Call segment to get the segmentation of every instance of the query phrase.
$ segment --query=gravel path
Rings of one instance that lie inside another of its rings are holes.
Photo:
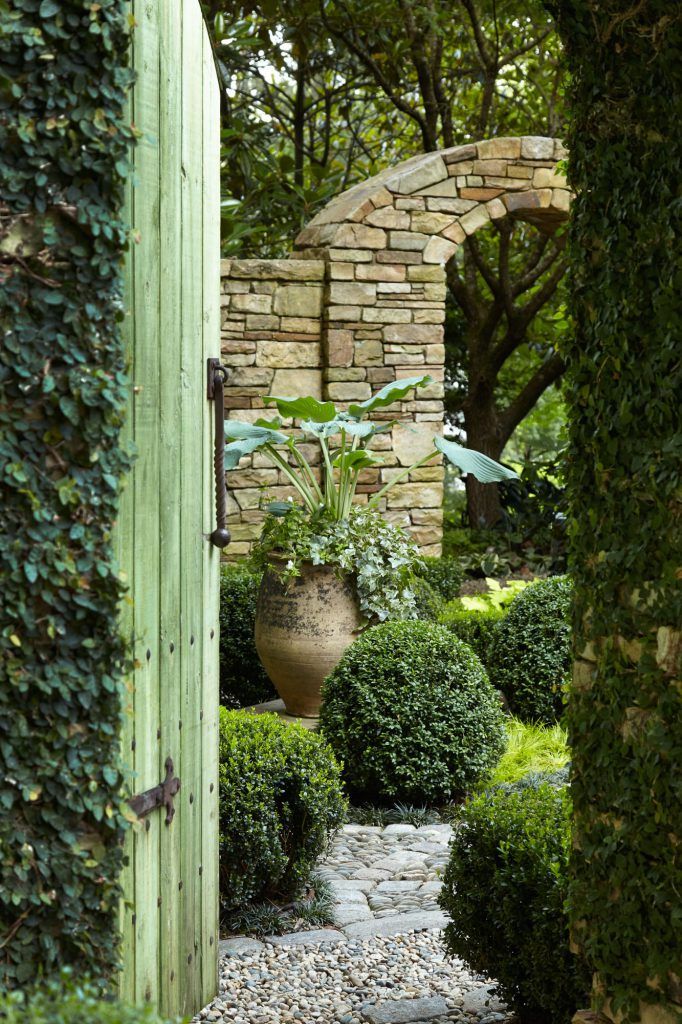
[[[220,942],[220,996],[194,1020],[235,1024],[476,1024],[512,1023],[502,1004],[490,992],[490,983],[469,973],[461,961],[446,958],[441,932],[447,920],[438,907],[439,873],[446,862],[451,826],[442,824],[416,828],[410,825],[371,826],[347,825],[336,839],[330,854],[317,872],[331,883],[337,898],[334,927],[269,937],[262,942],[241,936]]]

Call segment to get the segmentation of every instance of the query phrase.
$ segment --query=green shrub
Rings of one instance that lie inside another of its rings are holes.
[[[553,773],[561,769],[568,763],[570,755],[565,730],[558,724],[549,727],[533,723],[524,723],[514,718],[510,718],[506,721],[507,743],[506,748],[486,784],[490,785],[514,783],[532,773]]]
[[[444,601],[450,601],[457,597],[464,578],[464,573],[458,559],[450,556],[435,557],[425,556],[420,559],[421,563],[415,571],[415,575],[426,582],[431,588],[437,592]]]
[[[29,993],[18,990],[11,993],[0,994],[0,1019],[5,1024],[161,1024],[160,1019],[151,1007],[134,1007],[118,1002],[103,999],[100,990],[87,981],[73,981],[69,971],[64,969],[60,980],[49,981]]]
[[[412,587],[415,599],[416,616],[419,620],[424,621],[437,622],[443,610],[444,604],[443,600],[439,593],[425,580],[419,578],[415,578]]]
[[[551,724],[558,719],[562,711],[563,691],[571,663],[571,638],[570,615],[572,584],[568,577],[554,577],[531,584],[514,599],[505,618],[496,629],[490,645],[487,665],[492,683],[503,692],[513,712],[524,721],[535,721]]]
[[[356,794],[364,798],[421,803],[445,802],[468,788],[491,769],[504,747],[503,714],[481,663],[472,650],[440,626],[423,622],[394,622],[370,628],[346,650],[340,662],[323,684],[322,731],[344,764],[346,777]]]
[[[229,708],[239,708],[276,698],[276,692],[258,657],[255,645],[254,630],[257,597],[262,573],[252,571],[244,564],[222,566],[221,570],[220,593],[220,700],[222,705]]]
[[[569,951],[568,923],[564,908],[568,887],[567,871],[570,846],[570,804],[565,787],[558,789],[544,782],[515,791],[490,790],[468,802],[461,815],[459,829],[454,832],[450,861],[444,875],[440,903],[451,919],[444,933],[449,953],[464,960],[472,970],[497,979],[499,993],[525,1024],[569,1024],[577,1007],[589,1005],[589,972]]]
[[[345,821],[346,805],[342,791],[340,769],[331,751],[321,738],[298,725],[287,725],[271,714],[258,715],[220,708],[220,887],[223,909],[227,912],[242,908],[252,900],[271,895],[293,896],[307,880],[316,860],[325,852],[334,833]]]
[[[472,648],[484,664],[487,665],[489,649],[495,628],[506,615],[506,608],[491,605],[484,610],[473,609],[465,607],[460,600],[448,602],[441,610],[437,620],[454,635]]]

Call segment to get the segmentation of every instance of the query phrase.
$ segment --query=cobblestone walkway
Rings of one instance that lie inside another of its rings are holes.
[[[410,825],[390,825],[385,828],[355,825],[345,826],[317,873],[331,883],[336,895],[335,926],[263,939],[233,938],[221,942],[220,996],[194,1020],[238,1024],[477,1024],[512,1023],[502,1004],[491,994],[489,981],[471,975],[460,961],[446,958],[441,933],[447,919],[435,902],[440,888],[439,874],[447,860],[451,827],[442,823],[416,828]]]

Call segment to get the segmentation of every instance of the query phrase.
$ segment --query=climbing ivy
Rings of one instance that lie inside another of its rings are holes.
[[[572,570],[576,583],[577,666],[568,712],[573,757],[574,849],[570,898],[573,936],[595,972],[594,1005],[627,1024],[640,1020],[673,1021],[682,1019],[681,993],[680,808],[682,804],[682,706],[679,681],[682,609],[680,586],[681,379],[680,354],[682,276],[679,263],[680,171],[679,125],[673,103],[680,90],[682,37],[679,9],[665,0],[626,4],[614,0],[552,2],[572,73],[569,176],[578,197],[573,204],[570,249],[575,334],[567,348],[570,436],[569,483],[572,512]]]
[[[0,539],[0,988],[24,985],[69,963],[103,980],[118,960],[116,921],[125,813],[119,757],[120,689],[126,651],[116,624],[122,589],[111,543],[120,479],[130,460],[119,444],[126,400],[126,381],[121,332],[121,260],[128,236],[121,215],[132,128],[126,123],[125,104],[129,85],[127,4],[122,0],[0,0]]]

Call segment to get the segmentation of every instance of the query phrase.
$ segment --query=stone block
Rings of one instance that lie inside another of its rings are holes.
[[[264,942],[277,946],[286,947],[345,942],[347,938],[340,930],[329,928],[298,932],[282,935],[265,936]]]
[[[347,383],[335,382],[327,385],[327,393],[330,400],[335,401],[363,401],[371,397],[371,388],[369,383],[365,382],[351,382]]]
[[[413,523],[417,525],[442,525],[443,517],[443,511],[441,507],[438,509],[415,509],[411,512]]]
[[[479,159],[496,159],[501,158],[510,159],[518,159],[521,154],[521,142],[519,138],[502,137],[483,141],[477,145]]]
[[[395,200],[395,205],[396,209],[406,211],[417,211],[426,209],[425,200],[421,197],[412,196],[414,197],[400,197]]]
[[[274,312],[280,315],[290,317],[317,318],[321,315],[322,303],[322,288],[318,286],[294,285],[285,285],[278,289],[274,297]]]
[[[469,199],[478,202],[484,202],[495,198],[501,194],[503,190],[499,188],[481,187],[474,188],[464,187],[460,193],[463,198]]]
[[[357,922],[344,928],[345,934],[348,938],[362,940],[377,936],[390,936],[407,932],[443,928],[447,925],[449,918],[443,913],[439,911],[415,911],[363,922]]]
[[[407,274],[408,280],[412,282],[424,282],[441,283],[444,279],[444,275],[443,271],[440,267],[432,265],[421,265],[423,266],[407,267]],[[463,231],[461,236],[464,237]]]
[[[346,902],[335,905],[333,913],[334,924],[341,927],[357,922],[362,921],[373,920],[373,915],[366,902],[362,904],[355,902]]]
[[[265,341],[257,342],[256,361],[258,365],[275,369],[297,367],[319,367],[321,363],[320,343],[300,342]]]
[[[322,375],[319,369],[279,369],[275,371],[270,387],[272,394],[281,396],[308,395],[320,400],[322,396]]]
[[[359,263],[368,263],[372,262],[374,253],[366,248],[329,248],[329,259],[333,261]]]
[[[436,325],[421,325],[412,324],[408,325],[392,325],[384,328],[383,335],[387,343],[412,345],[419,344],[441,344],[443,337],[443,327]]]
[[[549,160],[554,157],[554,139],[552,138],[533,136],[526,136],[521,138],[521,157],[526,159]]]
[[[411,320],[411,314],[408,309],[404,309],[381,306],[382,307],[365,308],[362,312],[362,320],[368,323],[386,324],[397,323],[409,323]]]
[[[418,483],[406,483],[399,485],[387,494],[387,503],[389,508],[397,509],[402,508],[441,508],[443,495],[441,486],[434,483]]]
[[[362,1010],[363,1019],[371,1024],[413,1024],[417,1024],[438,1018],[445,1018],[449,1013],[449,1008],[444,998],[439,996],[388,1000]]]
[[[331,263],[329,266],[329,276],[331,280],[354,280],[356,269],[355,265],[351,263]]]
[[[424,287],[424,298],[429,302],[439,304],[444,302],[446,295],[446,287],[444,283],[427,283]],[[454,243],[449,243],[447,244],[451,245]]]
[[[486,204],[490,220],[499,219],[506,216],[507,211],[501,199],[494,199]]]
[[[448,172],[450,176],[456,176],[454,177],[463,176],[472,173],[473,169],[473,160],[469,160],[467,161],[459,161],[448,165]]]
[[[492,176],[489,176],[484,179],[485,186],[498,188],[503,187],[504,192],[517,191],[521,191],[529,188],[531,183],[528,178],[512,178],[504,179]]]
[[[423,190],[422,194],[427,197],[448,197],[457,198],[458,194],[457,179],[454,177],[449,177]]]
[[[320,318],[296,317],[281,317],[280,322],[279,333],[286,333],[312,335],[316,335],[321,332]]]
[[[429,235],[420,233],[413,231],[389,231],[390,250],[415,251],[420,252],[425,248],[429,240]]]
[[[408,230],[410,227],[410,216],[407,211],[397,210],[392,207],[386,207],[376,210],[365,218],[367,224],[383,228]]]
[[[447,177],[447,169],[443,160],[439,154],[428,154],[406,162],[413,165],[403,170],[400,173],[389,179],[386,183],[387,188],[391,191],[403,194],[410,194],[423,191],[423,189]]]
[[[283,259],[267,260],[245,259],[232,261],[229,273],[229,277],[250,280],[270,280],[281,281],[299,280],[324,281],[325,265],[323,261],[302,259],[295,260]]]
[[[448,164],[464,160],[474,159],[477,155],[477,146],[470,143],[450,148],[442,153],[445,163]]]
[[[566,188],[566,179],[564,175],[557,173],[554,169],[548,168],[537,168],[534,172],[532,182],[534,188]]]
[[[505,177],[507,173],[507,161],[503,160],[484,159],[474,160],[473,174],[478,176],[487,175],[494,175],[500,177]]]
[[[385,249],[387,242],[387,236],[385,230],[358,224],[342,224],[336,231],[333,241],[336,247],[348,247],[352,249]]]
[[[410,369],[416,366],[423,366],[425,363],[425,358],[423,352],[417,351],[410,353],[405,352],[395,353],[386,352],[384,356],[384,362],[387,367],[400,368]],[[409,376],[413,374],[406,372],[402,375]]]
[[[259,387],[257,388],[269,387],[273,376],[273,371],[267,367],[247,367],[234,370],[229,379],[228,387],[233,394],[236,393],[234,389],[244,387]]]
[[[431,238],[424,251],[423,257],[426,264],[437,264],[444,266],[447,262],[454,254],[457,248],[457,244],[447,238],[435,236]]]
[[[262,314],[270,314],[272,311],[272,299],[270,295],[245,294],[234,294],[232,298],[231,308],[237,311],[244,312]]]
[[[326,347],[329,364],[333,366],[350,366],[353,359],[353,335],[352,331],[346,330],[336,330],[332,329],[327,332]]]
[[[420,232],[431,235],[437,234],[452,223],[453,217],[446,213],[432,212],[427,211],[421,212],[413,213],[411,219],[411,226],[413,231]]]
[[[552,192],[551,206],[555,209],[564,212],[568,212],[570,208],[571,195],[567,190],[562,188],[563,189],[554,189]]]
[[[277,484],[279,477],[279,471],[268,462],[268,468],[253,468],[237,469],[230,472],[229,480],[231,489],[251,487],[258,487],[264,485],[273,485]]]
[[[444,309],[417,309],[413,315],[413,321],[418,324],[439,324],[444,322]]]
[[[361,265],[357,267],[356,276],[358,280],[362,280],[382,282],[400,282],[405,280],[406,273],[406,269],[404,265],[396,264],[383,264],[381,265]]]
[[[361,307],[357,305],[339,305],[335,306],[328,306],[325,311],[328,322],[332,323],[341,322],[358,322],[361,318]]]
[[[422,264],[422,252],[399,250],[387,250],[376,254],[377,263],[404,264]]]
[[[507,174],[509,178],[515,178],[532,179],[534,172],[534,167],[523,164],[509,164],[507,170]]]
[[[485,206],[479,205],[461,218],[460,225],[467,235],[471,235],[477,230],[485,224],[489,222],[489,214]]]
[[[323,371],[324,380],[328,382],[354,382],[366,380],[366,369],[359,367],[346,367],[334,368],[330,367]]]
[[[330,303],[342,305],[372,305],[376,300],[376,285],[372,283],[352,281],[354,282],[333,282],[330,287]]]
[[[279,329],[280,323],[280,318],[269,314],[248,314],[246,317],[246,329],[249,331],[258,331],[262,330],[269,331]]]
[[[431,452],[433,448],[432,432],[424,429],[419,429],[415,424],[398,422],[394,426],[392,432],[393,450],[401,466],[409,466]],[[416,389],[416,394],[420,394],[420,389]]]

